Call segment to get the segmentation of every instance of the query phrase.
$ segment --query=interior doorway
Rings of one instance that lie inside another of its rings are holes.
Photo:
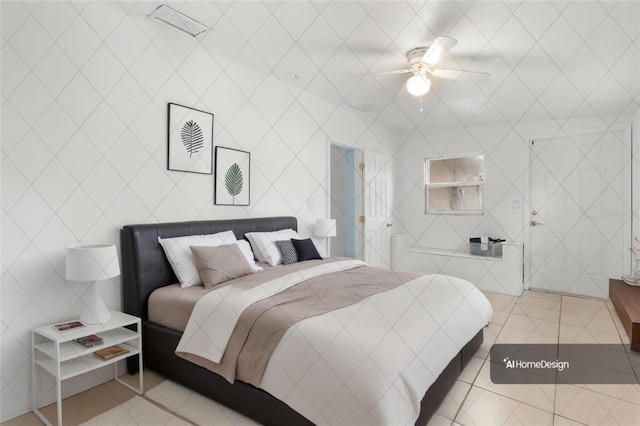
[[[608,298],[608,280],[627,272],[631,239],[631,133],[628,125],[615,128],[589,129],[583,131],[538,138],[530,141],[530,204],[527,216],[529,231],[529,287],[557,292],[602,298]]]
[[[336,220],[336,236],[330,239],[330,255],[363,259],[362,236],[358,219],[361,214],[362,183],[358,166],[362,158],[362,154],[359,149],[331,143],[330,148],[330,217]]]

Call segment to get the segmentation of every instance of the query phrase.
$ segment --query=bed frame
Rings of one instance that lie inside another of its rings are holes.
[[[148,321],[147,304],[150,294],[157,288],[178,282],[157,240],[158,237],[166,238],[190,235],[209,234],[233,229],[236,238],[243,239],[246,232],[265,232],[283,229],[297,229],[296,217],[270,217],[261,218],[131,225],[126,226],[121,229],[121,241],[124,311],[142,319],[143,349],[145,367],[157,372],[171,380],[219,402],[232,409],[265,425],[312,425],[310,421],[267,392],[240,381],[231,384],[222,377],[177,356],[175,350],[182,334],[178,332]],[[466,364],[482,343],[483,337],[481,329],[451,361],[422,399],[420,416],[415,424],[424,426],[443,400]],[[138,361],[133,357],[127,361],[130,373],[137,371]]]

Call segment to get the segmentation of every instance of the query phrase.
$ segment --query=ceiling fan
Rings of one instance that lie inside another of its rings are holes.
[[[487,80],[492,76],[488,73],[468,70],[456,69],[450,69],[432,68],[437,64],[444,54],[450,50],[458,43],[453,37],[443,36],[436,38],[433,44],[427,48],[423,47],[415,48],[406,53],[409,68],[386,71],[367,73],[365,74],[404,74],[411,73],[414,75],[407,79],[406,84],[407,91],[414,96],[423,96],[430,90],[431,84],[430,76],[439,78],[450,79],[456,79],[464,74],[473,75],[477,82]],[[354,76],[358,76],[364,74],[359,74]]]

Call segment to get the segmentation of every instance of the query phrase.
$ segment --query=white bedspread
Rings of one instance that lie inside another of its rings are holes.
[[[491,304],[474,285],[462,279],[441,275],[426,275],[415,279],[394,289],[371,296],[359,303],[300,321],[286,332],[267,365],[260,387],[286,403],[317,425],[397,425],[414,424],[420,410],[420,402],[427,390],[451,360],[470,339],[489,322],[492,312]],[[267,283],[250,292],[231,288],[209,293],[216,309],[196,307],[177,350],[220,360],[239,315],[249,304],[284,290],[310,276],[361,266],[360,262],[342,261],[310,268]]]
[[[395,289],[375,295],[357,304],[301,321],[287,332],[272,356],[264,375],[261,387],[318,425],[413,425],[419,414],[421,400],[427,390],[451,360],[470,339],[489,322],[492,312],[491,304],[474,285],[461,279],[442,275],[431,275],[421,277]]]

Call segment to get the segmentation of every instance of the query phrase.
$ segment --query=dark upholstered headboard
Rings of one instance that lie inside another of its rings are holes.
[[[293,217],[268,217],[260,218],[220,220],[130,225],[124,226],[121,231],[121,243],[123,290],[123,306],[125,312],[147,320],[147,302],[150,294],[157,288],[179,282],[178,281],[158,241],[158,237],[167,238],[191,235],[210,234],[229,230],[233,230],[236,238],[243,239],[246,232],[265,232],[283,229],[292,229],[297,230],[297,219]]]

